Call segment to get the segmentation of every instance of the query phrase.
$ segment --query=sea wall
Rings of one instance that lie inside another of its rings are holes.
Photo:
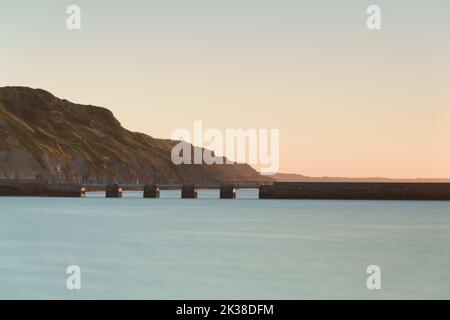
[[[53,197],[81,197],[85,195],[84,189],[79,185],[48,185],[32,183],[20,183],[8,184],[0,183],[0,196],[22,196]]]
[[[260,187],[259,194],[259,199],[345,199],[349,200],[353,199],[358,200],[450,200],[450,183],[354,183],[350,182],[346,183],[338,182],[278,182],[271,185]]]

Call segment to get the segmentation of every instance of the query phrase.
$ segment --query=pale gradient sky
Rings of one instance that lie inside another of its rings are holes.
[[[316,176],[450,177],[450,1],[392,1],[342,1],[328,0],[304,1],[186,0],[124,1],[0,0],[0,86],[17,85],[42,88],[74,102],[104,106],[112,110],[126,128],[159,137],[169,137],[175,128],[192,128],[194,120],[202,120],[208,128],[280,128],[280,171]],[[67,31],[65,23],[68,4],[78,4],[82,10],[82,31]],[[382,8],[382,31],[367,31],[365,9],[372,3]]]

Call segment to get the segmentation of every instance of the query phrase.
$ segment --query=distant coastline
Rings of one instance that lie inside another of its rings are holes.
[[[383,183],[387,182],[398,183],[450,183],[450,178],[426,178],[404,179],[397,178],[375,177],[326,177],[328,176],[320,177],[314,177],[306,176],[299,174],[283,173],[279,173],[271,177],[278,182],[366,182]]]

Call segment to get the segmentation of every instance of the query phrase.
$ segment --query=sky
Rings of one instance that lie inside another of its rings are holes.
[[[0,86],[26,86],[44,89],[73,102],[108,107],[127,129],[146,133],[155,137],[168,138],[176,128],[193,129],[194,120],[202,120],[206,128],[280,129],[280,172],[319,176],[418,178],[450,178],[450,1],[358,0],[351,1],[249,0],[180,0],[128,1],[0,0]],[[366,28],[367,7],[373,3],[381,8],[381,30],[371,31]],[[81,30],[68,30],[66,9],[73,3],[81,8]]]

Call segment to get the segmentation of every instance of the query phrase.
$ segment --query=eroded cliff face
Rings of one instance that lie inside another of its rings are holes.
[[[153,138],[147,135],[126,130],[108,109],[96,106],[75,104],[58,98],[43,90],[20,87],[0,87],[0,180],[20,180],[50,183],[173,183],[184,181],[205,182],[228,180],[262,180],[261,176],[248,165],[174,165],[170,157],[173,141]]]

